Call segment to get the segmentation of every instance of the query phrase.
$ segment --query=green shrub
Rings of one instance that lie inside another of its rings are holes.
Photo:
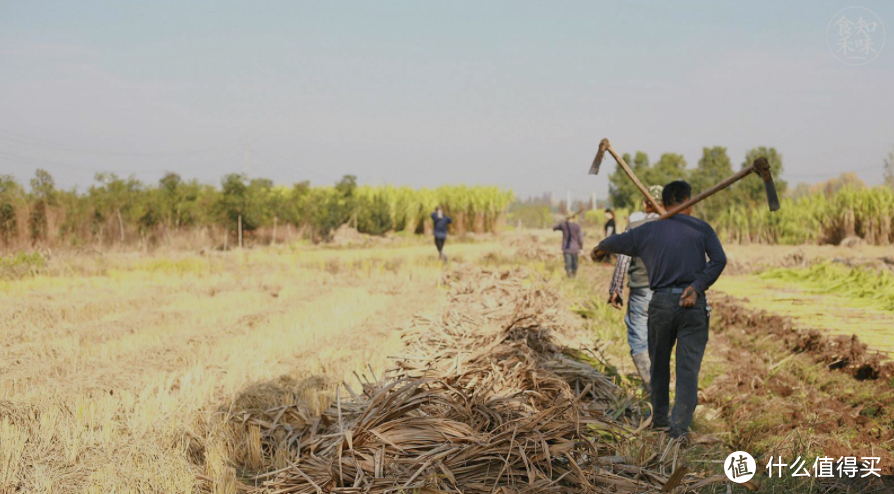
[[[39,252],[27,253],[21,252],[11,256],[6,256],[0,257],[0,279],[15,279],[23,277],[36,275],[46,267],[46,260]]]

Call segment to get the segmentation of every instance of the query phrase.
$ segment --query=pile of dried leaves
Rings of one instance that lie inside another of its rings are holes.
[[[543,244],[539,236],[534,235],[529,235],[512,239],[509,244],[516,248],[515,255],[524,259],[546,261],[561,259],[561,250],[558,246],[558,242],[556,248],[550,248]]]
[[[397,368],[381,378],[362,380],[362,391],[350,390],[320,417],[313,417],[301,407],[284,407],[264,413],[243,415],[240,420],[260,426],[265,436],[294,451],[294,461],[286,468],[260,476],[262,492],[289,493],[326,493],[453,492],[490,494],[497,492],[648,492],[678,484],[692,488],[717,480],[685,476],[682,467],[671,476],[673,446],[656,449],[628,447],[644,424],[627,409],[631,401],[607,377],[589,365],[569,356],[580,353],[559,345],[553,328],[570,333],[571,325],[555,294],[533,283],[525,283],[522,272],[494,272],[466,267],[452,273],[446,281],[451,289],[451,302],[438,318],[420,318],[404,336],[407,352],[396,359]],[[636,448],[638,459],[628,456]]]

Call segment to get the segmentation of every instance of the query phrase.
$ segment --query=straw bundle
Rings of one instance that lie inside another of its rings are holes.
[[[397,368],[380,378],[363,380],[361,392],[345,386],[349,396],[317,418],[298,407],[284,407],[259,414],[245,414],[241,420],[259,426],[267,437],[275,437],[294,452],[294,461],[286,468],[263,475],[262,491],[283,494],[430,492],[489,494],[496,492],[646,492],[655,490],[669,479],[636,464],[635,460],[617,454],[618,439],[634,432],[617,420],[624,412],[624,395],[605,375],[565,354],[567,349],[557,344],[550,326],[563,320],[556,295],[542,288],[523,286],[520,273],[503,273],[466,269],[450,275],[452,302],[439,318],[420,318],[404,336],[408,352],[396,359]],[[661,461],[654,454],[645,460]]]
[[[533,235],[529,235],[511,240],[509,245],[516,246],[515,255],[524,259],[546,261],[553,260],[561,257],[561,251],[557,246],[553,248],[548,247],[542,243],[540,237]]]

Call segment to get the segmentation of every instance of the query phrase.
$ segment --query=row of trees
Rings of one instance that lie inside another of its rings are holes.
[[[688,170],[686,161],[682,155],[673,153],[664,153],[655,164],[650,163],[648,156],[645,152],[636,152],[632,159],[628,153],[621,157],[630,165],[636,175],[646,185],[663,185],[672,181],[681,179],[686,180],[692,185],[694,194],[707,189],[736,172],[724,146],[705,147],[696,168]],[[696,212],[701,218],[712,221],[718,218],[727,208],[732,206],[745,208],[766,207],[766,198],[762,180],[747,178],[734,185],[727,191],[704,201],[696,207]],[[617,208],[638,209],[643,197],[619,166],[610,176],[609,194],[612,205]],[[784,169],[781,155],[775,148],[757,147],[747,151],[740,168],[750,165],[758,157],[765,156],[770,163],[777,191],[781,198],[786,194],[787,183],[780,178]]]
[[[359,186],[349,174],[332,186],[311,186],[307,181],[279,187],[270,180],[235,174],[225,176],[218,187],[168,173],[155,185],[109,173],[96,174],[95,183],[84,192],[57,189],[51,174],[39,169],[26,188],[9,176],[0,175],[0,245],[65,243],[70,244],[124,242],[136,239],[150,240],[200,227],[224,231],[223,241],[239,241],[242,232],[254,232],[263,227],[291,227],[314,241],[326,241],[340,225],[348,224],[365,233],[380,235],[390,231],[427,232],[430,212],[440,203],[454,219],[454,233],[499,231],[503,226],[509,208],[514,222],[539,227],[552,224],[552,199],[548,196],[512,205],[513,193],[493,187],[446,186],[435,189]],[[748,165],[759,156],[766,156],[771,163],[778,192],[783,199],[782,212],[769,214],[761,180],[750,176],[697,207],[696,214],[709,221],[729,240],[790,243],[835,242],[847,236],[860,236],[875,244],[894,242],[892,188],[894,184],[894,152],[886,161],[886,186],[870,189],[852,173],[812,186],[800,185],[786,195],[787,184],[779,177],[783,171],[782,156],[773,148],[758,147],[748,151],[740,166]],[[689,170],[681,154],[665,153],[653,164],[644,152],[623,156],[646,185],[663,184],[681,178],[691,182],[695,192],[706,189],[735,171],[724,147],[705,148],[696,168]],[[616,209],[638,210],[642,197],[620,169],[610,175],[610,201]]]
[[[696,206],[696,215],[712,223],[719,233],[730,241],[777,243],[837,243],[847,237],[860,237],[870,243],[885,245],[894,242],[894,151],[885,160],[885,185],[869,189],[854,173],[845,173],[834,179],[814,185],[801,184],[789,193],[786,182],[780,178],[784,169],[781,154],[774,148],[758,147],[747,151],[740,167],[748,166],[758,157],[765,156],[770,163],[777,191],[782,200],[781,211],[769,213],[763,183],[756,177],[748,177]],[[705,190],[735,172],[725,147],[703,148],[702,156],[694,169],[687,169],[685,160],[679,154],[665,153],[653,165],[645,153],[637,152],[632,158],[626,153],[623,157],[645,185],[664,184],[679,178],[691,182],[694,194]],[[619,167],[610,177],[610,200],[616,208],[638,209],[642,199],[641,194]]]
[[[97,173],[94,184],[85,192],[57,189],[50,173],[38,169],[27,190],[9,175],[0,175],[0,242],[7,247],[17,243],[44,244],[62,241],[70,244],[122,242],[137,239],[156,239],[172,233],[202,227],[222,228],[226,232],[225,241],[241,239],[242,232],[253,232],[263,227],[294,227],[303,235],[315,241],[328,240],[339,226],[349,224],[364,233],[379,235],[392,231],[425,232],[430,228],[430,214],[439,203],[454,220],[455,233],[498,231],[504,223],[504,213],[513,197],[511,192],[492,187],[446,186],[435,189],[417,189],[389,186],[358,186],[355,176],[346,175],[333,186],[312,186],[306,181],[290,186],[278,186],[268,179],[247,177],[241,174],[225,175],[219,187],[183,179],[175,173],[168,173],[156,184],[145,184],[134,178],[123,178],[111,173]]]

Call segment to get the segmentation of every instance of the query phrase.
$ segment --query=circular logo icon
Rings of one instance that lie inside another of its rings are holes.
[[[831,18],[827,27],[826,40],[830,51],[839,60],[850,65],[861,65],[869,63],[878,56],[885,44],[886,34],[881,18],[872,11],[863,7],[848,7],[838,12]]]
[[[754,459],[749,453],[742,451],[737,451],[730,454],[724,462],[724,470],[726,475],[732,482],[739,483],[744,483],[752,479],[756,471],[756,463]]]

